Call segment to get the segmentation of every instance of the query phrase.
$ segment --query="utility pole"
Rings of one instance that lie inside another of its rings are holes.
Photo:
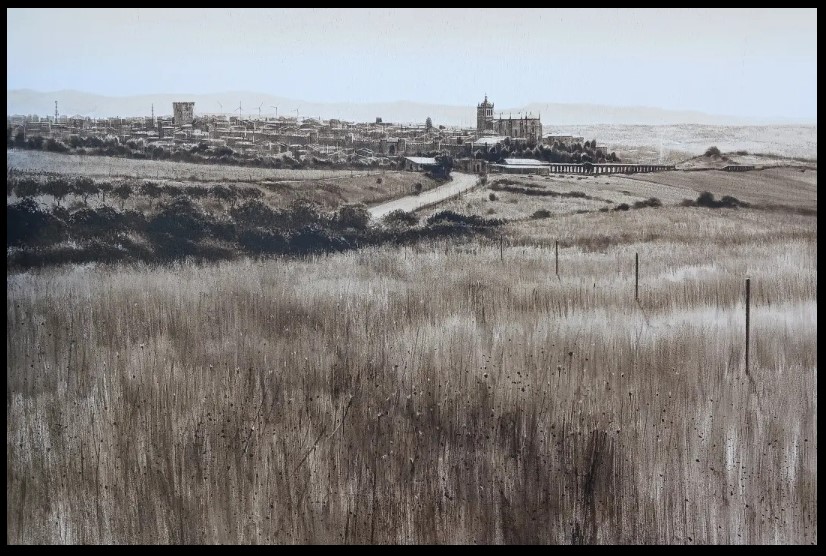
[[[56,124],[59,116],[58,107],[58,102],[59,101],[55,100],[55,122]]]

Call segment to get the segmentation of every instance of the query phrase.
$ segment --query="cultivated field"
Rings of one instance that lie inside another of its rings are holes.
[[[676,171],[634,175],[562,176],[556,174],[549,177],[535,176],[489,175],[487,187],[477,189],[423,213],[428,214],[445,208],[459,212],[516,220],[530,218],[537,210],[546,210],[552,215],[564,215],[584,211],[612,210],[622,203],[630,204],[654,197],[660,200],[664,206],[678,205],[685,199],[695,200],[702,191],[708,191],[719,197],[730,195],[761,208],[760,214],[767,210],[786,212],[802,211],[817,215],[817,170],[793,168],[773,168],[765,170],[739,173],[719,171],[688,172]],[[495,182],[510,183],[523,193],[495,189]],[[628,216],[616,223],[623,230]],[[496,199],[489,198],[492,192]]]
[[[421,542],[764,544],[817,542],[817,217],[792,211],[668,206],[715,184],[677,181],[663,185],[639,177],[537,180],[545,187],[607,199],[659,197],[665,207],[597,212],[612,203],[572,197],[533,197],[501,191],[501,201],[487,202],[488,188],[447,204],[462,211],[477,200],[512,218],[529,216],[534,203],[569,204],[550,218],[508,223],[503,243],[476,240],[366,249],[307,259],[244,260],[210,265],[62,267],[7,275],[7,539],[9,543],[178,543]],[[750,375],[744,369],[744,278],[752,278],[752,345]],[[816,207],[816,179],[807,171],[783,204]],[[777,196],[769,181],[759,178],[755,200]],[[634,253],[641,261],[639,304],[634,299]],[[559,239],[559,277],[555,276],[554,243]],[[685,174],[703,180],[714,172]],[[668,181],[678,173],[650,175]]]

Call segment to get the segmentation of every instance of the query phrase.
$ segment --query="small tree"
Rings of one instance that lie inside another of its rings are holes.
[[[37,196],[40,190],[40,184],[36,179],[28,177],[22,177],[14,184],[14,191],[17,196],[21,198]]]
[[[88,199],[89,195],[96,194],[98,191],[98,187],[92,179],[87,177],[80,177],[73,182],[72,187],[72,192],[76,195],[80,195],[85,206],[88,206]]]
[[[53,197],[58,207],[62,199],[72,191],[69,183],[65,178],[59,177],[54,178],[49,178],[46,182],[43,188],[43,192]]]
[[[421,193],[423,189],[423,186],[421,182],[416,182],[413,187],[415,195],[416,194],[417,195]]]
[[[230,204],[230,208],[234,208],[236,202],[238,198],[237,188],[234,186],[226,187],[218,185],[212,188],[210,192],[213,197],[222,201]]]
[[[721,152],[719,148],[715,146],[710,146],[705,152],[705,156],[709,157],[716,156],[721,156]]]
[[[121,202],[121,210],[123,210],[126,200],[130,197],[132,193],[132,189],[128,183],[122,183],[113,189],[113,194],[119,198]]]
[[[103,182],[98,185],[98,192],[101,196],[101,200],[105,205],[106,199],[106,194],[113,191],[113,184],[107,182]]]
[[[426,128],[426,131],[431,131],[433,127],[432,119],[429,117],[427,117],[426,120],[425,124]]]
[[[162,189],[154,182],[149,181],[142,184],[140,190],[141,194],[149,198],[150,204],[150,208],[152,210],[153,200],[159,197],[162,193]]]

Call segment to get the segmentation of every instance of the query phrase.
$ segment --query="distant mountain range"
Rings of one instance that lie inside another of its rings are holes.
[[[70,90],[42,92],[27,89],[7,90],[7,114],[53,114],[56,99],[60,114],[96,117],[118,116],[125,117],[150,115],[153,103],[156,116],[171,115],[173,101],[195,101],[195,114],[238,114],[239,102],[242,115],[259,115],[276,115],[307,117],[337,118],[350,121],[368,122],[380,117],[386,122],[405,123],[422,123],[430,116],[434,124],[475,126],[475,106],[458,106],[430,104],[405,101],[378,103],[327,103],[309,102],[253,92],[232,92],[208,94],[157,94],[115,97]],[[816,124],[816,122],[796,120],[761,120],[710,114],[694,111],[684,111],[645,107],[612,106],[588,104],[532,103],[525,106],[501,108],[503,115],[541,114],[543,124],[554,126],[608,124],[635,125],[700,124],[707,125],[796,124]]]

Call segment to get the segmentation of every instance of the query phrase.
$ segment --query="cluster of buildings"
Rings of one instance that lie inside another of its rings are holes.
[[[420,125],[406,125],[383,122],[381,117],[370,123],[356,123],[333,119],[283,117],[273,118],[230,116],[220,114],[196,115],[194,102],[174,102],[171,117],[153,117],[148,117],[95,119],[87,117],[47,116],[8,116],[7,123],[13,137],[22,131],[25,137],[38,136],[70,143],[72,137],[117,138],[120,144],[136,145],[140,148],[192,149],[196,147],[229,148],[235,153],[247,157],[275,157],[288,153],[298,159],[310,156],[333,163],[361,163],[389,165],[392,160],[401,160],[406,169],[423,170],[436,161],[422,154],[445,153],[454,156],[456,168],[471,172],[504,171],[531,172],[546,169],[546,165],[536,160],[489,165],[479,156],[503,144],[522,149],[544,144],[582,144],[583,137],[544,134],[540,117],[494,114],[494,104],[485,96],[484,101],[477,104],[477,128],[432,126],[429,121]]]

